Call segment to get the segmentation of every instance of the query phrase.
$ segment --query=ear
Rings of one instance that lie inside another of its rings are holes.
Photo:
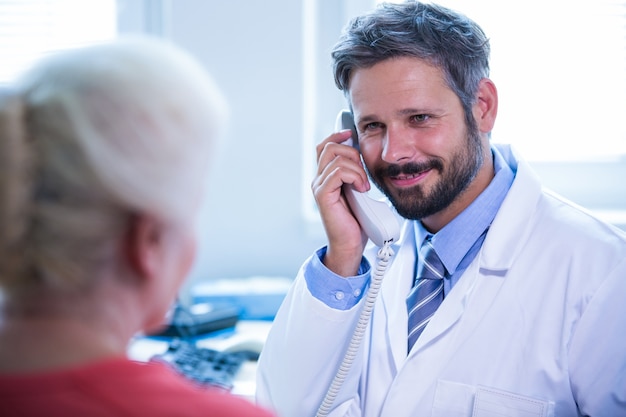
[[[149,279],[154,277],[159,271],[161,266],[163,243],[163,229],[161,223],[150,217],[145,215],[136,215],[131,218],[125,244],[126,256],[130,266],[136,276],[141,279]]]
[[[477,96],[477,100],[473,107],[474,118],[475,118],[479,131],[483,133],[489,133],[493,128],[497,114],[498,104],[498,99],[497,90],[494,83],[489,78],[484,78],[480,81]]]

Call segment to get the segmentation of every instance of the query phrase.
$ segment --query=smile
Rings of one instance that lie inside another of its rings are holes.
[[[399,175],[393,178],[395,180],[410,180],[418,177],[422,175],[422,174],[427,171],[421,171],[423,172],[413,174]]]
[[[417,173],[399,174],[401,175],[390,176],[391,181],[393,182],[395,186],[399,186],[403,187],[410,186],[414,185],[422,180],[422,179],[432,170],[428,169]]]

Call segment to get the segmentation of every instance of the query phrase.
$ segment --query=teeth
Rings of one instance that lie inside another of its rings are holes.
[[[410,180],[415,178],[423,174],[423,172],[418,172],[420,173],[413,174],[409,174],[397,176],[396,179],[401,180]]]

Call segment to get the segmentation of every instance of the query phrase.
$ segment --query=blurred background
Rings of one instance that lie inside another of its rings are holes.
[[[89,0],[0,0],[0,83],[7,83],[36,58],[56,50],[109,39],[127,33],[146,33],[168,38],[196,56],[215,78],[231,105],[231,121],[212,177],[206,181],[210,192],[199,226],[201,241],[199,256],[185,287],[226,278],[273,277],[292,279],[303,261],[316,249],[324,244],[325,238],[310,191],[315,165],[315,145],[333,130],[336,113],[346,105],[343,96],[334,86],[328,53],[348,19],[375,6],[375,0]],[[534,166],[546,185],[626,230],[626,1],[534,0],[513,3],[484,0],[443,0],[439,3],[459,10],[480,23],[492,42],[492,77],[500,93],[500,106],[493,141],[512,143]]]

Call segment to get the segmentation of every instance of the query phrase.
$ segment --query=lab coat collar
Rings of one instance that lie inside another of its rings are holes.
[[[530,230],[527,226],[536,212],[536,208],[541,195],[541,182],[528,163],[518,157],[514,149],[509,145],[495,145],[515,174],[517,175],[497,214],[492,223],[491,229],[486,238],[481,251],[480,268],[482,273],[489,273],[497,275],[504,275],[511,266],[514,260],[529,238]]]

